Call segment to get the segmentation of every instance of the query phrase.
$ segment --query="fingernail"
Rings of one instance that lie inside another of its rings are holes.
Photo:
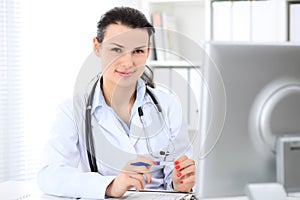
[[[152,183],[152,178],[150,178],[150,183]]]
[[[181,179],[180,184],[183,184],[183,180],[182,181]]]
[[[175,169],[179,170],[177,169],[180,169],[180,165],[177,165],[176,164]]]
[[[182,175],[180,171],[177,175],[177,177],[182,177],[180,176]]]
[[[174,164],[177,165],[179,164],[179,161],[175,161]]]

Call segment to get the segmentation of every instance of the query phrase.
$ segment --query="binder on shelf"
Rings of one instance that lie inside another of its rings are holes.
[[[162,12],[154,12],[156,13],[152,13],[152,23],[155,28],[155,33],[153,39],[153,51],[154,55],[151,57],[155,58],[160,61],[173,60],[179,60],[177,56],[174,54],[178,54],[178,44],[176,36],[177,35],[176,30],[176,20],[174,15]]]
[[[155,45],[154,48],[153,48],[156,55],[153,57],[156,57],[157,60],[161,60],[161,61],[165,60],[164,47],[164,42],[163,40],[164,38],[162,26],[162,19],[160,11],[152,14],[152,23],[155,28],[155,33],[153,38],[154,40],[153,45]]]
[[[178,60],[178,56],[175,54],[178,54],[178,34],[176,31],[177,29],[176,24],[176,20],[174,15],[167,13],[162,13],[162,23],[164,35],[164,47],[166,48],[165,55],[165,59],[168,60]]]

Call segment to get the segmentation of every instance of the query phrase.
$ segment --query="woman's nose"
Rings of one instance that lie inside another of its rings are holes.
[[[129,68],[133,66],[133,56],[131,52],[126,52],[121,58],[121,63],[122,67]]]

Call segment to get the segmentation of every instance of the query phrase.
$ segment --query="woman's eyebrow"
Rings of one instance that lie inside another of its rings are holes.
[[[136,47],[133,49],[140,49],[148,47],[145,45],[143,46]]]
[[[117,46],[120,48],[125,48],[123,45],[113,42],[109,44]],[[145,45],[141,45],[143,46],[139,46],[134,48],[135,50],[138,49],[146,48],[148,46]]]
[[[117,46],[121,48],[126,48],[124,46],[117,43],[114,43],[114,42],[110,44]]]

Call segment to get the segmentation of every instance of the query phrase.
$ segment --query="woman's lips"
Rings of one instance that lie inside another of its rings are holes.
[[[116,71],[120,76],[124,77],[128,77],[133,76],[131,75],[135,72],[126,72]]]

